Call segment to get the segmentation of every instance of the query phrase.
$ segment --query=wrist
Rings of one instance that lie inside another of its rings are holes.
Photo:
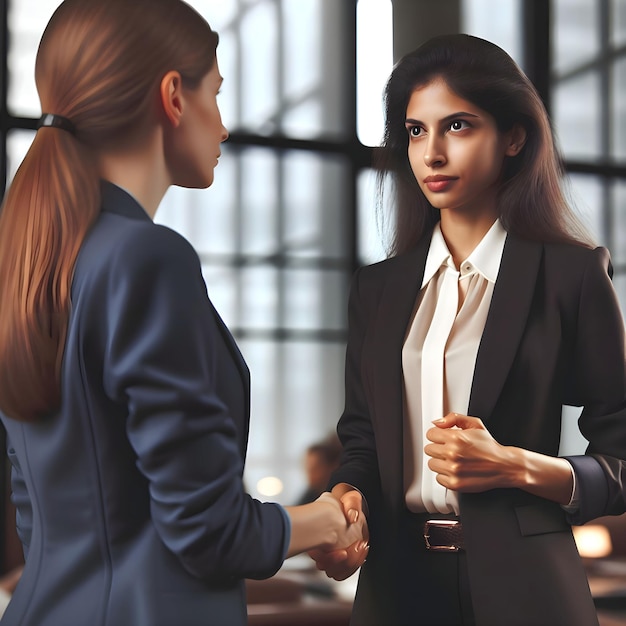
[[[343,514],[338,510],[339,504],[336,498],[329,492],[324,492],[311,504],[316,507],[316,511],[314,515],[314,526],[319,529],[320,534],[317,539],[321,548],[329,548],[337,543],[339,536],[339,528],[338,524],[343,520]]]
[[[570,501],[573,487],[573,474],[571,466],[567,460],[519,448],[511,448],[518,470],[514,473],[515,477],[513,486],[517,487],[538,496],[558,503],[567,505]]]
[[[351,485],[347,483],[337,483],[332,489],[330,493],[338,500],[344,495],[348,492],[356,489]]]
[[[504,450],[506,454],[506,462],[508,470],[504,473],[507,480],[505,487],[516,488],[526,490],[532,483],[534,479],[532,464],[526,450],[512,446],[505,446]]]

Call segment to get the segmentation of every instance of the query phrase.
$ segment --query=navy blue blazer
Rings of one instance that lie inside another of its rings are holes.
[[[531,242],[508,235],[475,367],[468,413],[481,419],[498,442],[556,456],[559,451],[562,404],[584,407],[578,424],[589,443],[586,454],[570,458],[577,477],[581,500],[579,514],[568,517],[559,505],[517,489],[500,489],[479,493],[460,493],[459,502],[474,611],[478,626],[587,626],[598,624],[585,573],[569,525],[626,511],[626,367],[623,318],[610,278],[611,268],[607,249]],[[407,533],[403,521],[408,515],[404,500],[403,471],[403,383],[401,350],[420,287],[430,241],[430,232],[413,251],[357,271],[351,291],[349,333],[346,363],[346,406],[337,428],[345,448],[342,464],[331,483],[346,482],[358,487],[368,499],[371,548],[360,575],[353,617],[354,625],[415,624],[414,606],[433,602],[432,598],[421,598],[419,585],[403,589],[405,581],[428,575],[416,546],[423,540],[416,531]],[[402,571],[398,562],[411,562],[413,573]]]
[[[242,476],[248,436],[249,402],[249,372],[235,342],[209,300],[197,255],[183,236],[154,223],[131,195],[110,183],[103,183],[103,210],[81,247],[72,286],[72,307],[62,368],[62,405],[57,413],[33,425],[2,418],[7,431],[18,532],[26,554],[25,570],[2,621],[2,626],[150,626],[241,625],[247,622],[243,579],[273,576],[283,562],[289,531],[285,513],[277,504],[257,502],[243,491]]]

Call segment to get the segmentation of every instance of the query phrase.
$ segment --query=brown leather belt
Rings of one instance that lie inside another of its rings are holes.
[[[437,519],[433,519],[425,521],[424,528],[424,538],[427,550],[438,552],[457,552],[465,549],[462,526],[460,521],[455,520]]]

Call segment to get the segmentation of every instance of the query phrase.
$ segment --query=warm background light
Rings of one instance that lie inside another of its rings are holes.
[[[279,494],[283,491],[283,484],[281,480],[276,477],[269,476],[261,479],[257,482],[257,490],[259,494],[266,497],[270,497],[275,496]]]
[[[599,558],[609,556],[612,550],[612,545],[609,530],[604,526],[597,524],[578,526],[573,527],[574,536],[578,550],[581,556],[587,558]]]

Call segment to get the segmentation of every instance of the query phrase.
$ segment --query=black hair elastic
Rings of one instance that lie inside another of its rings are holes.
[[[72,134],[75,134],[75,125],[67,118],[59,115],[51,114],[43,114],[37,125],[37,129],[44,127],[50,127],[62,129]]]

